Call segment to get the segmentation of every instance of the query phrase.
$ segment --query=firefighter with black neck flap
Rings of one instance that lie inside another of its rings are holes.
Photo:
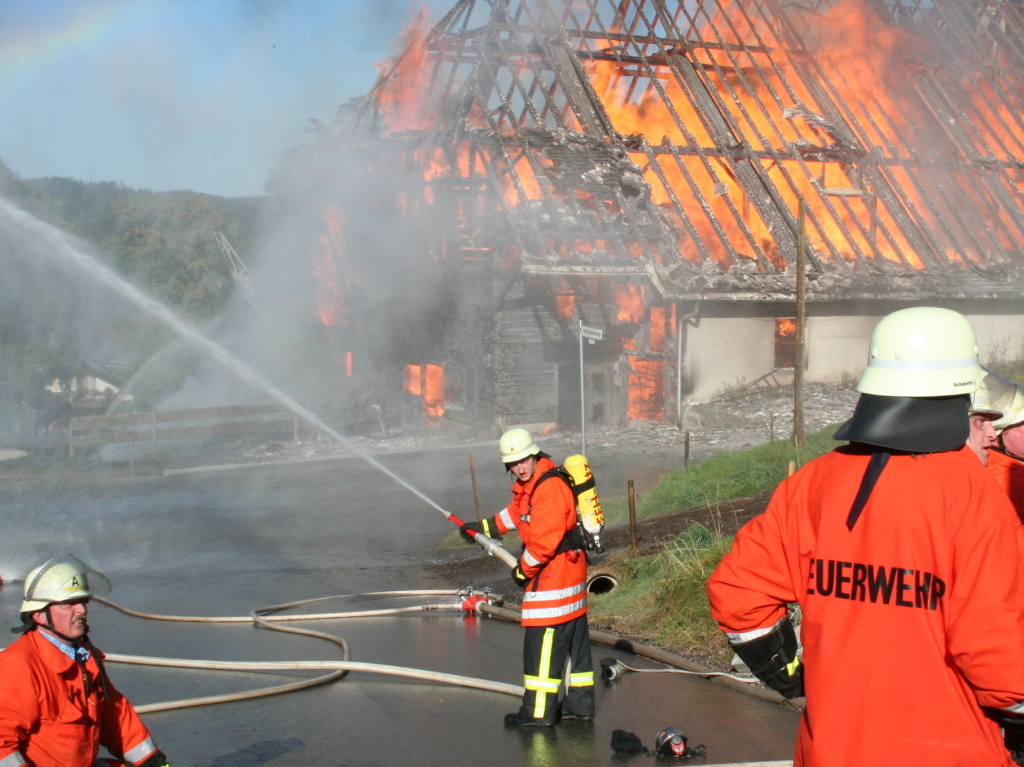
[[[114,688],[106,674],[102,655],[88,639],[87,606],[91,596],[109,593],[111,585],[105,576],[89,569],[79,558],[66,554],[51,559],[27,575],[21,611],[22,625],[12,630],[23,635],[0,653],[0,767],[106,767],[113,765],[140,767],[170,767],[163,753],[157,749],[150,734],[131,704]],[[118,758],[97,758],[101,745]]]
[[[946,309],[919,307],[891,313],[878,324],[871,338],[868,366],[857,387],[861,395],[852,417],[834,436],[850,443],[812,461],[778,486],[765,513],[746,524],[708,583],[712,613],[738,655],[762,681],[788,698],[806,696],[806,707],[799,726],[795,764],[802,767],[1011,765],[1000,728],[1018,729],[1024,707],[1024,571],[1010,503],[966,443],[970,396],[983,380],[974,330],[964,316]],[[802,658],[786,607],[798,602],[802,613]]]
[[[528,430],[515,427],[502,434],[499,444],[502,462],[514,477],[512,502],[498,514],[481,522],[470,522],[460,528],[464,537],[471,541],[468,531],[481,532],[493,538],[517,529],[524,547],[512,576],[517,586],[524,589],[521,622],[524,628],[524,698],[519,711],[505,715],[506,725],[552,726],[561,718],[592,720],[595,714],[594,677],[587,618],[587,562],[581,536],[577,531],[576,496],[547,454],[541,452]],[[569,663],[565,695],[559,706],[558,697],[567,658]]]

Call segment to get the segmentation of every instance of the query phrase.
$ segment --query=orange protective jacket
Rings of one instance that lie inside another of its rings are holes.
[[[1020,520],[1024,523],[1024,463],[998,450],[988,450],[988,469],[990,473],[1009,498],[1015,509]]]
[[[99,669],[94,655],[85,664],[89,690],[86,698],[82,667],[33,629],[0,652],[0,767],[92,767],[96,763],[100,745],[132,764],[139,764],[157,750],[149,732],[130,703],[111,685],[107,685],[107,701],[100,700]]]
[[[981,707],[1006,708],[1024,700],[1024,568],[1009,502],[970,449],[918,456],[892,455],[852,531],[845,522],[870,458],[850,445],[816,459],[779,485],[766,511],[741,528],[731,550],[707,583],[713,615],[733,642],[751,639],[784,617],[787,603],[799,602],[804,616],[801,633],[807,706],[799,727],[795,764],[810,767],[861,767],[865,765],[926,765],[933,767],[1012,765],[995,722],[986,717]]]
[[[534,489],[540,476],[556,466],[549,458],[540,457],[530,482],[515,481],[512,488],[513,501],[495,517],[499,530],[504,533],[516,528],[525,547],[519,563],[525,576],[530,579],[524,590],[521,626],[551,626],[567,622],[587,613],[586,575],[587,564],[585,555],[578,549],[555,554],[565,535],[576,527],[575,497],[567,484],[557,477],[550,478]]]

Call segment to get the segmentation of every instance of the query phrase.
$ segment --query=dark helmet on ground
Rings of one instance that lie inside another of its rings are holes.
[[[674,757],[682,757],[686,755],[687,751],[687,739],[678,728],[668,727],[658,733],[655,740],[655,751],[659,756]]]

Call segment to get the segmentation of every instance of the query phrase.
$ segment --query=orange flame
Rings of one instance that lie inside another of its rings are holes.
[[[795,366],[796,354],[796,333],[797,327],[795,319],[787,318],[776,318],[775,323],[775,346],[774,351],[776,368],[790,368]]]
[[[416,129],[423,130],[429,128],[437,118],[438,111],[435,104],[424,97],[428,90],[429,71],[427,64],[427,39],[429,32],[426,7],[422,5],[400,34],[398,44],[401,51],[397,56],[377,63],[378,69],[390,73],[387,81],[376,93],[376,105],[389,133]]]
[[[445,413],[444,402],[444,367],[436,364],[426,364],[424,372],[424,390],[423,399],[424,409],[427,415],[432,418],[439,418]]]
[[[664,360],[652,360],[630,355],[628,361],[630,368],[628,380],[628,415],[631,420],[640,420],[660,421],[664,420],[665,364]]]
[[[403,386],[406,391],[415,396],[422,397],[424,411],[429,418],[438,418],[445,414],[444,399],[444,368],[440,365],[428,363],[424,365],[409,364],[405,366],[403,376]]]
[[[649,335],[649,347],[652,352],[663,352],[665,348],[666,328],[666,310],[662,307],[650,307]]]
[[[324,218],[328,233],[319,237],[310,254],[311,269],[314,277],[314,295],[320,320],[327,327],[347,323],[347,305],[339,276],[339,264],[342,254],[342,226],[345,216],[333,205],[324,210]]]
[[[571,294],[566,295],[558,295],[555,297],[556,311],[556,318],[563,320],[571,320],[574,313],[576,296]]]
[[[643,318],[645,306],[645,291],[643,286],[618,284],[616,288],[616,303],[619,308],[617,318],[618,322],[627,322],[640,323]]]
[[[912,114],[917,100],[902,98],[894,64],[901,57],[922,55],[927,45],[906,29],[886,25],[864,0],[841,0],[818,18],[813,33],[820,49],[818,60],[829,80],[865,127],[868,144],[903,146],[900,134],[918,116]],[[681,204],[697,238],[681,237],[678,243],[682,256],[698,262],[704,258],[698,239],[711,257],[728,267],[733,259],[714,224],[718,223],[735,254],[750,254],[748,234],[777,269],[785,266],[785,259],[778,253],[771,232],[734,178],[713,164],[710,171],[701,157],[655,154],[652,163],[641,153],[632,153],[632,160],[644,169],[655,203],[672,209],[670,190]],[[813,179],[793,161],[777,164],[764,161],[758,171],[770,178],[790,211],[797,211],[798,193],[817,214],[807,230],[810,244],[822,257],[828,257],[827,237],[844,260],[856,260],[856,250],[871,256],[875,247],[885,258],[923,269],[923,263],[884,205],[877,208],[869,190],[846,196],[842,203],[828,199],[821,188],[858,190],[862,183],[837,162],[823,163],[822,179]],[[683,147],[715,147],[704,121],[673,77],[633,89],[634,71],[613,61],[588,62],[593,85],[618,133],[644,135],[653,147],[667,141]],[[775,95],[761,78],[732,79],[729,59],[724,51],[697,49],[698,65],[703,65],[747,142],[754,150],[783,149],[799,139],[820,143],[821,138],[808,130],[801,117],[784,120]],[[767,45],[785,45],[767,25],[744,14],[731,20],[725,43],[742,43],[741,37],[759,35]],[[788,62],[777,58],[775,63],[794,89],[790,100],[818,111],[814,97]],[[935,216],[905,171],[896,167],[891,172],[923,217],[935,224]],[[872,215],[890,236],[874,235]],[[617,42],[596,40],[595,47],[616,47]],[[742,111],[733,106],[733,95],[744,105]],[[704,201],[690,190],[697,187]]]
[[[796,333],[796,323],[794,319],[784,318],[776,318],[776,337],[779,338],[795,337]]]

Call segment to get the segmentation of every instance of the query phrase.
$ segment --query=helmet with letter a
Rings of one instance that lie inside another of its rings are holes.
[[[102,574],[93,570],[78,558],[70,554],[64,554],[52,558],[30,572],[26,580],[23,600],[20,613],[29,613],[44,609],[51,604],[110,594],[111,589],[110,581]]]
[[[867,366],[857,386],[861,395],[852,418],[835,434],[835,438],[911,453],[928,453],[959,449],[968,437],[971,396],[981,385],[986,373],[979,363],[977,339],[971,323],[958,312],[936,307],[914,307],[893,312],[879,322],[872,335]]]
[[[517,427],[508,430],[501,435],[499,442],[499,448],[502,462],[507,466],[530,456],[539,455],[540,451],[528,429]]]

